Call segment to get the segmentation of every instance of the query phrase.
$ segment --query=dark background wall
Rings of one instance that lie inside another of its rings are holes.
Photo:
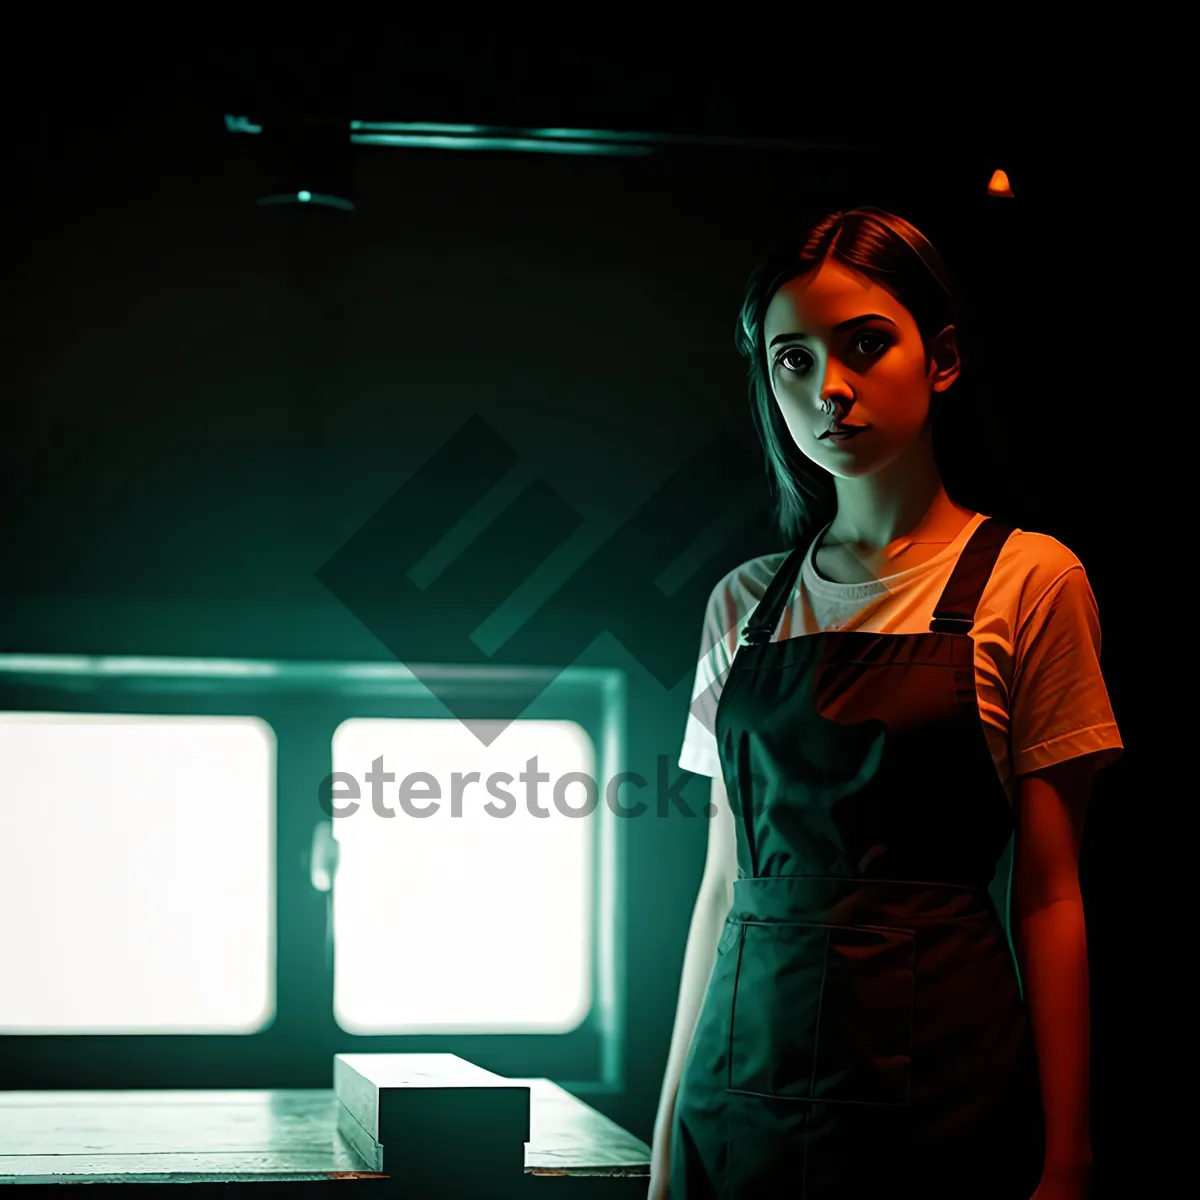
[[[665,480],[719,439],[705,470],[762,481],[732,330],[742,284],[756,256],[803,217],[835,203],[891,205],[931,233],[961,270],[980,322],[971,410],[944,435],[946,479],[957,499],[1060,538],[1083,559],[1101,606],[1106,677],[1128,751],[1098,782],[1083,864],[1093,960],[1098,1132],[1112,1131],[1127,1162],[1161,1159],[1173,1122],[1157,1079],[1184,1029],[1166,964],[1173,873],[1169,797],[1182,794],[1183,763],[1172,750],[1169,629],[1146,624],[1180,567],[1162,562],[1180,465],[1168,431],[1130,433],[1167,403],[1151,317],[1178,281],[1158,214],[1172,190],[1169,77],[1145,66],[1169,34],[1150,23],[1017,8],[830,11],[803,4],[744,12],[727,22],[601,7],[432,23],[383,8],[40,6],[18,10],[9,47],[28,73],[8,78],[3,207],[3,577],[0,581],[0,651],[390,659],[393,654],[316,579],[316,571],[467,419],[478,415],[595,530],[620,529]],[[703,822],[632,821],[628,840],[627,1093],[597,1103],[648,1139],[670,1032],[687,923],[704,852]],[[631,159],[360,147],[344,160],[225,131],[225,113],[314,122],[353,118],[664,131],[805,141],[803,151],[709,148]],[[656,757],[677,755],[703,610],[685,631],[657,628],[632,594],[626,608],[588,659],[630,669],[630,767],[653,774]],[[286,185],[304,154],[352,191],[356,212],[255,206],[254,198]],[[698,569],[702,592],[739,560],[775,548],[761,503]],[[639,652],[662,635],[673,647],[665,669],[639,667]],[[1015,202],[982,194],[993,166],[1010,172]],[[325,1086],[329,1064],[313,1061],[308,1086]],[[681,539],[704,533],[681,512]]]

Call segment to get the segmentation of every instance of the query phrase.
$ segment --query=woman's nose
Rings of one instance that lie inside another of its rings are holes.
[[[821,403],[821,410],[824,415],[835,416],[839,420],[846,414],[852,400],[842,389],[827,389],[822,392]]]

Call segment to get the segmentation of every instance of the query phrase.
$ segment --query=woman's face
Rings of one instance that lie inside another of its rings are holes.
[[[927,358],[917,326],[907,309],[875,281],[834,260],[826,260],[819,267],[784,284],[772,298],[765,316],[764,341],[773,394],[796,446],[813,462],[836,476],[850,478],[871,474],[898,458],[922,432],[928,419],[931,392],[945,390],[958,375],[959,365],[952,326],[937,336]],[[822,436],[833,423],[864,428],[850,437]]]

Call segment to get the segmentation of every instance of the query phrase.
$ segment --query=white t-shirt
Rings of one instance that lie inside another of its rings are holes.
[[[1016,777],[1081,755],[1099,752],[1097,767],[1113,762],[1124,750],[1100,667],[1101,637],[1097,604],[1082,564],[1066,546],[1048,535],[1014,529],[1000,551],[978,605],[972,630],[977,699],[985,736],[1010,803],[1016,800]],[[928,632],[933,612],[961,551],[986,516],[976,513],[953,541],[934,557],[910,569],[865,583],[838,584],[818,576],[813,561],[814,537],[803,560],[797,584],[773,637],[780,639],[833,630],[904,634]],[[712,591],[705,613],[701,648],[678,766],[695,773],[717,777],[721,769],[715,730],[716,706],[742,633],[770,581],[787,557],[786,550],[748,560],[727,574]]]

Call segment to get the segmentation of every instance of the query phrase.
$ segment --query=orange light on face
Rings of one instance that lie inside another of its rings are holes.
[[[990,195],[999,196],[1009,198],[1014,198],[1007,174],[1002,170],[997,169],[993,173],[988,185],[987,190]]]

